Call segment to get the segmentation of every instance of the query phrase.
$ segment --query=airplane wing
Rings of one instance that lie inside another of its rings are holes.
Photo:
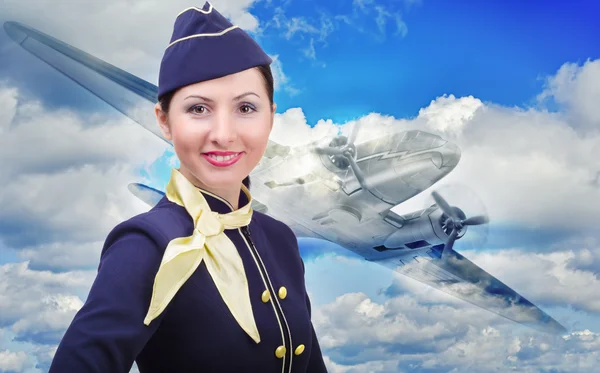
[[[157,100],[157,94],[158,90],[156,86],[87,53],[41,32],[17,22],[4,22],[4,28],[9,37],[23,48],[107,103],[166,142],[171,143],[164,138],[157,125],[152,109]]]
[[[401,216],[391,212],[391,208],[425,190],[447,174],[457,165],[460,155],[458,147],[436,135],[417,130],[391,134],[372,141],[354,144],[358,131],[354,130],[349,139],[337,137],[317,155],[271,142],[256,171],[252,173],[253,195],[259,198],[252,203],[256,211],[267,213],[289,225],[299,237],[314,237],[334,242],[368,260],[372,261],[507,318],[545,331],[564,332],[564,327],[516,292],[444,244],[449,235],[443,215],[435,205],[427,209]],[[168,143],[156,126],[152,108],[156,102],[157,87],[150,83],[82,51],[20,23],[6,22],[3,29],[19,45],[151,132]],[[139,184],[129,184],[129,191],[152,207],[165,195],[162,191]],[[356,153],[356,160],[340,155],[345,152]]]
[[[511,288],[451,248],[442,259],[445,244],[441,244],[424,253],[409,254],[382,261],[378,263],[399,273],[404,275],[501,316],[540,331],[553,334],[559,334],[567,332],[566,328],[531,302]]]

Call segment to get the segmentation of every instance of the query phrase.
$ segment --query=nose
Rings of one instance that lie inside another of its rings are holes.
[[[226,147],[237,139],[237,130],[233,118],[223,113],[221,113],[216,116],[213,127],[212,126],[210,137],[212,141],[224,147]]]

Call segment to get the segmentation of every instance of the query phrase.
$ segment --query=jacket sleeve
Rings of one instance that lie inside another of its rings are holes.
[[[149,305],[153,289],[154,279],[162,258],[156,241],[141,229],[137,229],[125,222],[120,229],[115,228],[108,237],[102,252],[97,275],[84,305],[76,315],[63,337],[52,362],[49,373],[77,372],[82,373],[125,373],[129,372],[137,356],[157,329],[161,318],[157,318],[147,326],[143,323]]]

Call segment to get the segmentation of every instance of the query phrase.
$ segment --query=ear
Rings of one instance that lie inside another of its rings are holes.
[[[162,111],[160,104],[161,103],[156,103],[154,109],[157,122],[162,133],[165,138],[170,141],[172,140],[172,137],[169,125],[167,118],[168,117],[166,113]]]

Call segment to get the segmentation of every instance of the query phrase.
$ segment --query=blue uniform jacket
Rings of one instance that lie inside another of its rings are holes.
[[[311,306],[305,287],[303,262],[299,254],[296,237],[286,224],[255,211],[248,227],[225,231],[240,253],[249,284],[251,302],[261,340],[258,345],[242,330],[224,303],[203,262],[182,287],[162,314],[147,326],[143,322],[149,306],[155,277],[167,244],[174,238],[192,235],[193,221],[185,209],[164,197],[155,207],[116,226],[108,235],[103,248],[98,272],[87,299],[67,330],[58,348],[50,368],[50,373],[128,373],[135,360],[141,373],[251,373],[316,373],[327,372],[311,320]],[[232,212],[231,204],[215,195],[202,191],[212,210],[221,213]],[[246,194],[240,193],[239,207],[247,203]],[[276,357],[276,350],[282,351],[285,346],[285,356]]]

